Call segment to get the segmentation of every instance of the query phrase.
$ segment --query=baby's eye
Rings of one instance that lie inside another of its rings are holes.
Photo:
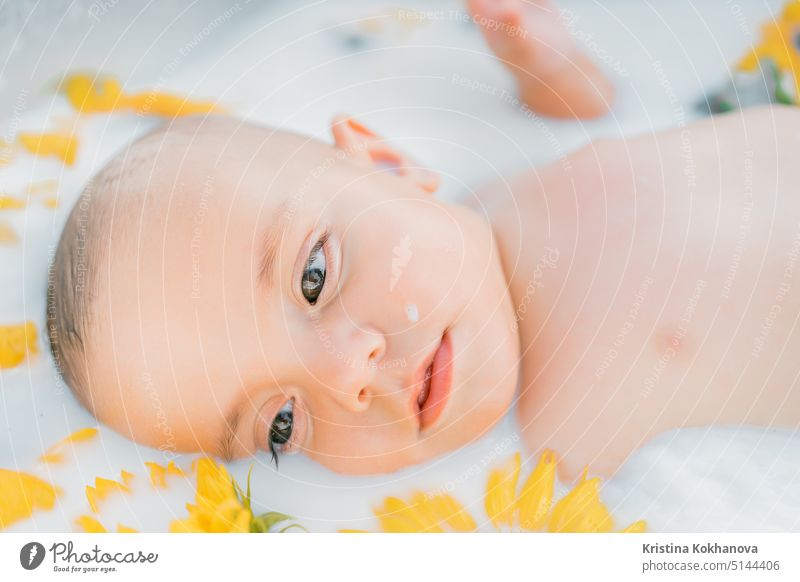
[[[294,400],[291,399],[278,411],[270,427],[268,441],[268,445],[273,457],[277,457],[277,452],[281,450],[286,443],[290,442],[292,436],[294,420],[293,416]]]
[[[301,281],[301,290],[304,297],[311,305],[314,305],[322,292],[324,285],[326,274],[326,261],[324,247],[328,235],[324,235],[313,247],[306,262]]]

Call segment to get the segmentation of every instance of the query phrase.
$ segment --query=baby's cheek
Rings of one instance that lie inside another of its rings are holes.
[[[349,427],[342,422],[342,425],[325,430],[316,430],[313,442],[306,452],[309,457],[337,473],[352,475],[366,475],[396,471],[415,462],[409,455],[411,450],[410,443],[400,442],[399,437],[393,437],[386,427],[365,428],[353,426]]]

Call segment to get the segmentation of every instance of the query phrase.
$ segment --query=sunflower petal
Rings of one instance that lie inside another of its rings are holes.
[[[54,464],[61,463],[64,458],[62,454],[57,452],[51,453],[46,453],[39,457],[39,461],[48,464]]]
[[[576,486],[556,504],[550,519],[548,528],[550,532],[559,533],[610,532],[613,527],[611,517],[604,505],[599,500],[599,478],[586,479],[585,471],[581,482]]]
[[[97,428],[89,427],[77,430],[61,441],[63,444],[89,441],[97,436],[99,432]]]
[[[20,209],[25,208],[26,204],[25,200],[16,197],[5,195],[0,195],[0,210],[16,210]]]
[[[516,492],[521,463],[520,453],[516,453],[504,467],[491,471],[487,483],[485,501],[485,509],[494,526],[499,527],[505,525],[510,527],[513,523],[517,497]]]
[[[98,429],[94,428],[84,428],[76,431],[52,445],[39,459],[43,463],[58,463],[63,461],[63,449],[68,445],[76,443],[88,441],[96,437],[98,433]]]
[[[126,493],[130,493],[131,491],[127,484],[109,479],[96,477],[94,486],[87,485],[85,491],[86,497],[91,509],[95,513],[99,513],[99,501],[105,500],[112,492],[118,491]]]
[[[63,90],[74,109],[82,113],[109,112],[122,109],[133,110],[139,114],[152,114],[170,117],[206,113],[219,110],[215,103],[194,101],[175,95],[153,91],[148,91],[132,95],[126,95],[118,81],[112,77],[94,77],[84,74],[76,74],[65,78],[63,85]]]
[[[374,512],[380,523],[383,531],[393,533],[419,533],[426,532],[435,533],[443,531],[435,518],[432,518],[429,510],[420,504],[418,499],[410,505],[397,497],[387,497],[384,502],[383,506]]]
[[[9,225],[4,223],[0,223],[0,244],[5,245],[11,245],[15,244],[19,242],[19,238],[15,230]]]
[[[215,112],[218,108],[214,103],[208,102],[192,101],[176,95],[152,91],[148,91],[126,97],[125,104],[140,115],[151,114],[167,117],[175,117]]]
[[[628,526],[621,530],[620,533],[642,533],[647,531],[647,525],[645,520],[639,520],[632,523]]]
[[[197,474],[197,483],[195,504],[187,504],[188,519],[171,521],[170,532],[250,533],[251,529],[252,513],[244,507],[237,494],[236,485],[223,465],[219,465],[209,458],[200,458],[192,465]],[[164,468],[158,465],[163,470],[163,474],[170,473],[176,474],[179,470],[176,466]]]
[[[0,531],[15,522],[29,517],[36,508],[48,510],[53,508],[59,492],[57,488],[32,475],[15,471],[0,469]]]
[[[477,524],[473,518],[458,501],[448,494],[439,494],[425,498],[433,513],[434,511],[439,517],[440,523],[446,523],[452,531],[461,532],[477,531]]]
[[[555,454],[549,450],[544,450],[536,467],[524,484],[518,500],[519,518],[521,528],[528,530],[541,530],[546,524],[551,507],[555,481],[556,465]]]
[[[166,469],[158,463],[152,462],[145,462],[144,464],[149,470],[150,481],[153,487],[157,489],[161,489],[166,488]]]
[[[84,74],[76,74],[66,78],[63,84],[64,93],[74,109],[82,113],[109,112],[117,108],[123,100],[122,88],[116,80],[110,77],[102,78],[94,78]]]
[[[407,504],[398,498],[393,497],[389,497],[384,500],[384,504],[375,510],[374,512],[379,521],[382,530],[388,533],[416,533],[420,531],[420,524],[408,515]]]
[[[82,528],[85,533],[107,533],[107,529],[96,519],[87,515],[83,515],[75,520],[75,523]]]
[[[75,136],[55,133],[21,133],[18,138],[22,146],[32,154],[42,157],[54,157],[58,158],[65,164],[69,166],[73,165],[75,161],[79,144],[78,140]]]
[[[121,472],[121,479],[124,486],[129,488],[132,481],[135,476],[135,475],[127,471],[123,470]]]
[[[37,331],[35,325],[31,322],[17,325],[0,326],[0,369],[14,367],[20,364],[26,357],[29,354],[37,352]],[[0,207],[2,207],[2,197],[0,197]]]

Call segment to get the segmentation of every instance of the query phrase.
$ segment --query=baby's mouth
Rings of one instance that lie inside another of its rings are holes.
[[[416,413],[419,419],[419,431],[424,431],[432,426],[442,413],[451,395],[453,372],[453,346],[449,331],[445,331],[439,344],[431,357],[431,362],[424,372],[420,390],[416,399],[417,408]]]
[[[433,365],[433,363],[431,363],[425,372],[423,383],[421,390],[418,395],[417,399],[417,403],[420,411],[423,409],[430,393],[431,380]]]

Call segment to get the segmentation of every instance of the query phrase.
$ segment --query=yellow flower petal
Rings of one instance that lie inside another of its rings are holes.
[[[55,133],[21,133],[18,137],[19,141],[23,147],[33,154],[42,157],[56,157],[62,160],[65,164],[69,166],[74,164],[77,155],[78,145],[78,141],[75,136]]]
[[[124,484],[117,481],[98,477],[95,480],[95,487],[100,495],[105,496],[114,491],[120,491],[129,493],[130,489]]]
[[[374,512],[379,521],[382,530],[389,533],[416,533],[420,531],[421,525],[408,514],[407,504],[398,498],[393,497],[389,497],[384,500],[383,506],[374,510]]]
[[[549,450],[545,450],[542,454],[538,464],[523,486],[517,504],[519,511],[519,520],[521,528],[528,530],[540,530],[546,525],[551,506],[554,488],[556,468],[555,454]]]
[[[146,462],[145,464],[148,468],[150,472],[150,480],[154,488],[167,488],[166,479],[167,475],[172,475],[185,477],[186,473],[181,468],[176,465],[174,461],[170,461],[166,467],[154,462]]]
[[[56,192],[58,187],[58,180],[49,179],[30,183],[26,189],[28,194],[34,195],[46,193],[52,194]]]
[[[32,475],[6,469],[0,469],[0,531],[13,523],[31,516],[34,509],[53,509],[60,490]]]
[[[91,440],[96,437],[99,433],[98,429],[89,427],[81,429],[73,433],[67,437],[63,441],[64,443],[68,443],[85,442]]]
[[[131,473],[124,470],[122,470],[121,473],[121,478],[122,482],[128,489],[135,475]]]
[[[62,452],[64,447],[71,444],[88,441],[96,437],[98,433],[97,428],[86,428],[76,431],[53,445],[40,457],[40,461],[46,463],[57,463],[63,461],[63,457]]]
[[[782,18],[784,21],[793,22],[800,25],[800,1],[796,0],[792,0],[786,4],[783,10]]]
[[[83,515],[76,519],[75,523],[81,527],[85,533],[107,533],[106,529],[99,521],[92,517],[87,515]]]
[[[437,520],[418,498],[411,505],[395,497],[389,497],[384,500],[384,505],[374,512],[379,521],[383,530],[392,533],[437,533],[443,531]]]
[[[16,197],[5,195],[0,195],[0,210],[15,210],[25,208],[26,204],[25,200]]]
[[[190,519],[186,519],[184,520],[174,520],[170,523],[169,530],[170,533],[204,533],[195,527],[194,520]]]
[[[647,526],[645,520],[639,520],[634,522],[625,528],[620,531],[620,533],[642,533],[647,531]]]
[[[51,464],[61,463],[64,459],[63,454],[56,452],[52,453],[46,453],[40,456],[39,460],[44,463]]]
[[[70,75],[65,79],[62,88],[73,108],[82,113],[109,112],[123,104],[124,98],[121,87],[115,79],[109,77],[101,78],[96,78],[83,74]]]
[[[53,209],[57,208],[59,204],[59,199],[56,197],[49,197],[49,198],[44,199],[43,204],[46,208]]]
[[[488,480],[485,501],[486,512],[496,528],[503,525],[512,526],[517,498],[516,492],[521,463],[520,454],[516,453],[511,460],[505,467],[491,471]]]
[[[252,518],[251,512],[243,506],[237,495],[233,482],[225,467],[208,458],[201,458],[194,465],[197,475],[196,504],[186,504],[189,515],[187,519],[173,521],[170,525],[170,532],[192,532],[245,533],[249,532]],[[173,473],[180,469],[173,467]],[[168,469],[162,468],[165,474]]]
[[[129,96],[126,101],[126,105],[140,115],[151,114],[168,117],[175,117],[214,112],[217,108],[213,102],[197,102],[175,95],[151,91]]]
[[[476,531],[477,525],[473,518],[458,501],[448,494],[438,494],[426,498],[426,503],[434,513],[438,516],[440,523],[446,523],[452,531],[461,532]]]
[[[37,352],[37,333],[35,325],[31,322],[17,325],[0,326],[0,369],[5,368],[10,368],[18,365],[25,359],[27,355]]]
[[[112,493],[118,491],[126,493],[130,493],[130,488],[125,484],[113,480],[97,477],[95,481],[94,487],[87,485],[85,491],[86,497],[91,509],[95,513],[99,513],[99,502],[106,499]]]
[[[166,488],[166,469],[158,463],[152,462],[145,462],[144,464],[148,469],[151,483],[154,488]]]
[[[0,223],[0,244],[5,245],[11,245],[15,244],[19,242],[19,238],[15,230],[9,225],[4,223]]]
[[[87,485],[85,489],[85,494],[88,503],[93,513],[98,513],[98,504],[97,493],[95,489],[91,486]]]
[[[519,513],[519,527],[528,530],[542,530],[546,525],[550,532],[611,532],[613,527],[612,517],[599,497],[599,478],[588,479],[586,469],[579,484],[559,501],[551,511],[556,474],[556,454],[552,451],[546,450],[522,487],[518,498],[516,494],[521,462],[520,453],[515,454],[505,466],[489,473],[485,502],[487,513],[496,527],[515,525],[515,513]],[[387,497],[381,506],[374,510],[382,531],[388,532],[473,531],[478,527],[472,517],[456,499],[446,494],[427,495],[416,492],[408,503],[397,497]],[[646,531],[645,521],[638,521],[625,528],[623,532]],[[361,530],[339,530],[345,532]]]
[[[214,103],[193,101],[177,95],[151,91],[130,95],[126,95],[118,81],[110,77],[98,78],[83,74],[76,74],[65,78],[62,88],[72,106],[81,113],[109,112],[120,110],[131,110],[141,115],[149,114],[172,117],[214,112],[220,110]]]
[[[2,139],[0,139],[0,166],[4,166],[8,165],[11,161],[13,157],[13,144],[9,143]]]
[[[604,505],[599,500],[599,478],[586,479],[584,472],[584,476],[579,484],[556,504],[551,517],[548,528],[551,533],[599,533],[612,531],[613,525],[611,517]]]
[[[117,533],[139,533],[138,530],[129,527],[122,524],[118,524],[117,527]]]
[[[599,501],[589,507],[575,522],[571,523],[569,528],[565,530],[575,533],[610,533],[613,529],[613,521],[610,514],[604,504]]]
[[[796,41],[800,24],[800,2],[794,1],[786,5],[780,17],[775,21],[768,22],[763,26],[760,42],[749,50],[737,65],[738,70],[755,73],[762,59],[770,59],[777,67],[779,72],[793,76],[795,87],[795,98],[800,100],[800,52],[797,47]]]
[[[433,497],[428,496],[423,493],[417,493],[412,496],[410,504],[411,510],[415,512],[419,520],[423,525],[423,531],[439,532],[444,531],[444,526],[448,524],[449,515],[445,512],[440,511],[442,508],[446,510],[446,506],[441,503],[435,502]]]

